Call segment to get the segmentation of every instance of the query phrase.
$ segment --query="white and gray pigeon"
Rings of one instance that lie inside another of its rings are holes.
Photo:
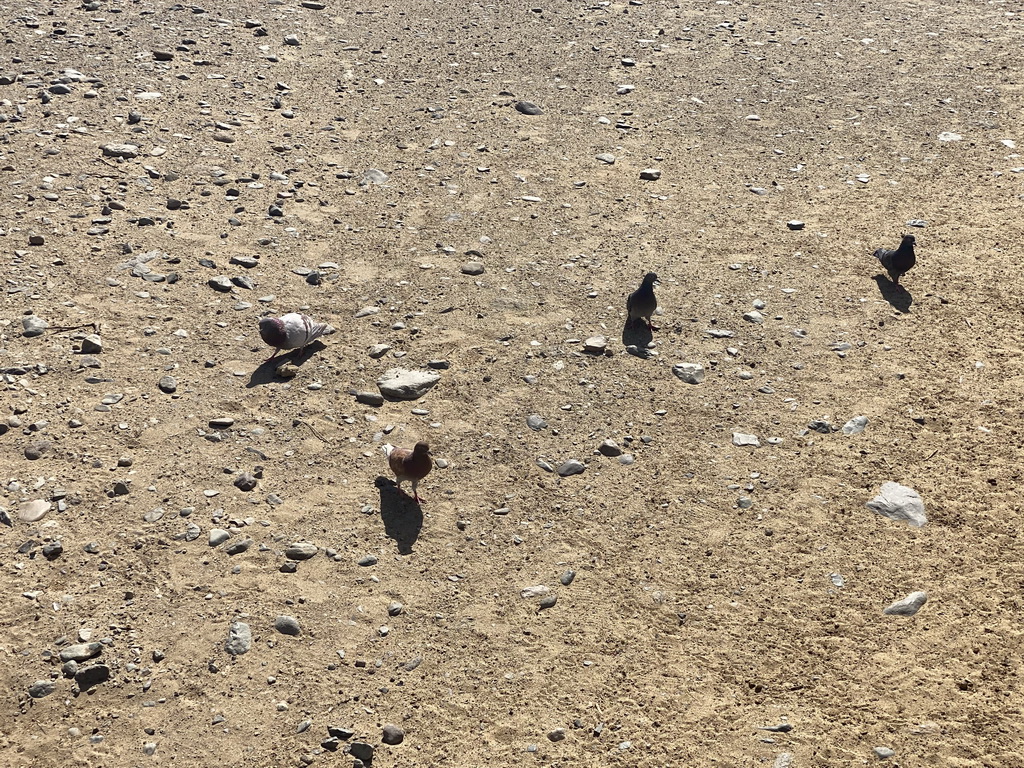
[[[647,272],[639,288],[628,296],[627,303],[628,321],[631,326],[637,319],[645,319],[649,330],[657,330],[652,324],[651,319],[657,309],[658,303],[654,291],[654,287],[659,279],[655,272]]]
[[[309,344],[322,336],[332,333],[336,330],[326,323],[319,322],[307,315],[298,313],[289,313],[278,317],[264,317],[259,320],[259,333],[264,342],[275,349],[274,354],[267,360],[273,359],[282,350],[302,349]]]

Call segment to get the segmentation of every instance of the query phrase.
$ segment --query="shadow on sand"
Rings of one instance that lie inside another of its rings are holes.
[[[635,347],[641,357],[646,357],[645,353],[647,346],[653,339],[653,334],[644,321],[639,321],[631,322],[627,320],[622,330],[621,341],[625,348]]]
[[[901,285],[897,285],[884,275],[880,274],[874,277],[882,296],[893,308],[902,313],[910,313],[910,309],[913,302],[913,296]]]
[[[410,497],[399,491],[395,482],[380,475],[375,482],[380,494],[380,512],[386,535],[395,541],[400,554],[411,554],[422,528],[423,514],[419,505]]]
[[[250,388],[267,384],[274,380],[277,368],[283,363],[290,363],[296,366],[301,366],[315,354],[326,348],[322,341],[317,340],[306,346],[301,352],[294,350],[284,354],[280,354],[273,358],[262,362],[252,373],[245,387]]]

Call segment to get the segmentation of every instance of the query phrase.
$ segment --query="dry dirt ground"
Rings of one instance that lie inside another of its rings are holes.
[[[433,2],[51,2],[0,5],[4,289],[0,362],[3,372],[2,504],[14,523],[0,528],[0,673],[5,681],[0,766],[352,765],[351,742],[373,745],[375,766],[847,766],[878,762],[874,747],[893,749],[890,766],[1021,766],[1020,321],[1022,60],[1020,4],[997,2]],[[302,309],[338,329],[300,357],[294,378],[278,377],[255,328],[260,315]],[[428,440],[441,463],[422,484],[422,511],[392,490],[380,444]],[[352,397],[396,364],[418,370],[441,358],[451,365],[421,400],[362,406]],[[659,329],[646,359],[625,349],[648,338],[623,331],[625,297],[649,268],[661,275]],[[930,520],[922,529],[883,518],[863,506],[890,479],[920,491]],[[86,690],[63,672],[57,653],[81,637],[99,641],[110,678]],[[881,277],[870,252],[894,244],[914,219],[919,261],[899,293]],[[916,617],[883,616],[883,607],[917,589],[930,597]],[[251,626],[252,649],[234,658],[224,648],[234,621]],[[870,420],[861,435],[808,431],[814,419],[840,426],[857,414]],[[295,541],[321,548],[289,574],[283,550]],[[561,479],[536,461],[584,460],[586,472]],[[678,362],[703,364],[707,379],[693,386],[671,374]],[[331,725],[355,732],[337,753],[320,747]],[[546,610],[520,590],[545,584],[558,601]],[[82,354],[86,323],[97,323],[103,351]],[[608,438],[635,459],[631,466],[595,451]],[[53,503],[38,523],[20,519],[23,502]],[[585,355],[581,339],[605,334],[609,355]],[[104,157],[105,144],[136,144],[138,157]],[[218,275],[250,281],[224,294],[207,283]],[[50,324],[40,337],[21,333],[29,313]],[[244,493],[232,481],[260,466],[257,488]],[[299,637],[274,630],[280,614],[297,619]],[[401,745],[380,743],[387,723],[405,730]],[[757,434],[761,447],[734,447],[733,432]],[[208,546],[212,528],[231,532],[228,544]],[[52,682],[52,694],[30,698],[36,681]],[[520,114],[517,100],[535,102],[544,114]],[[483,275],[462,274],[468,260],[484,262]],[[759,301],[763,324],[743,320]]]

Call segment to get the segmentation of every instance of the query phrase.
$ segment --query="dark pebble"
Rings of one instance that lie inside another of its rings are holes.
[[[534,116],[543,114],[543,110],[537,105],[531,102],[523,100],[525,101],[518,101],[515,105],[515,109],[522,114]]]
[[[80,689],[84,691],[109,679],[110,677],[110,670],[108,666],[104,664],[96,664],[87,667],[81,668],[75,676],[75,679]]]
[[[397,745],[403,742],[405,735],[403,730],[397,726],[392,724],[387,724],[383,726],[382,739],[382,743],[390,745]]]

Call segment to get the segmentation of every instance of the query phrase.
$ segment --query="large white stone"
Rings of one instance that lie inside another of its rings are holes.
[[[417,371],[398,368],[387,370],[378,380],[377,385],[382,395],[393,398],[407,400],[415,400],[427,393],[441,378],[439,374],[423,371]]]
[[[894,482],[886,482],[881,487],[879,495],[865,504],[868,508],[890,519],[906,521],[910,526],[921,527],[927,523],[923,501],[920,495],[913,489]]]

